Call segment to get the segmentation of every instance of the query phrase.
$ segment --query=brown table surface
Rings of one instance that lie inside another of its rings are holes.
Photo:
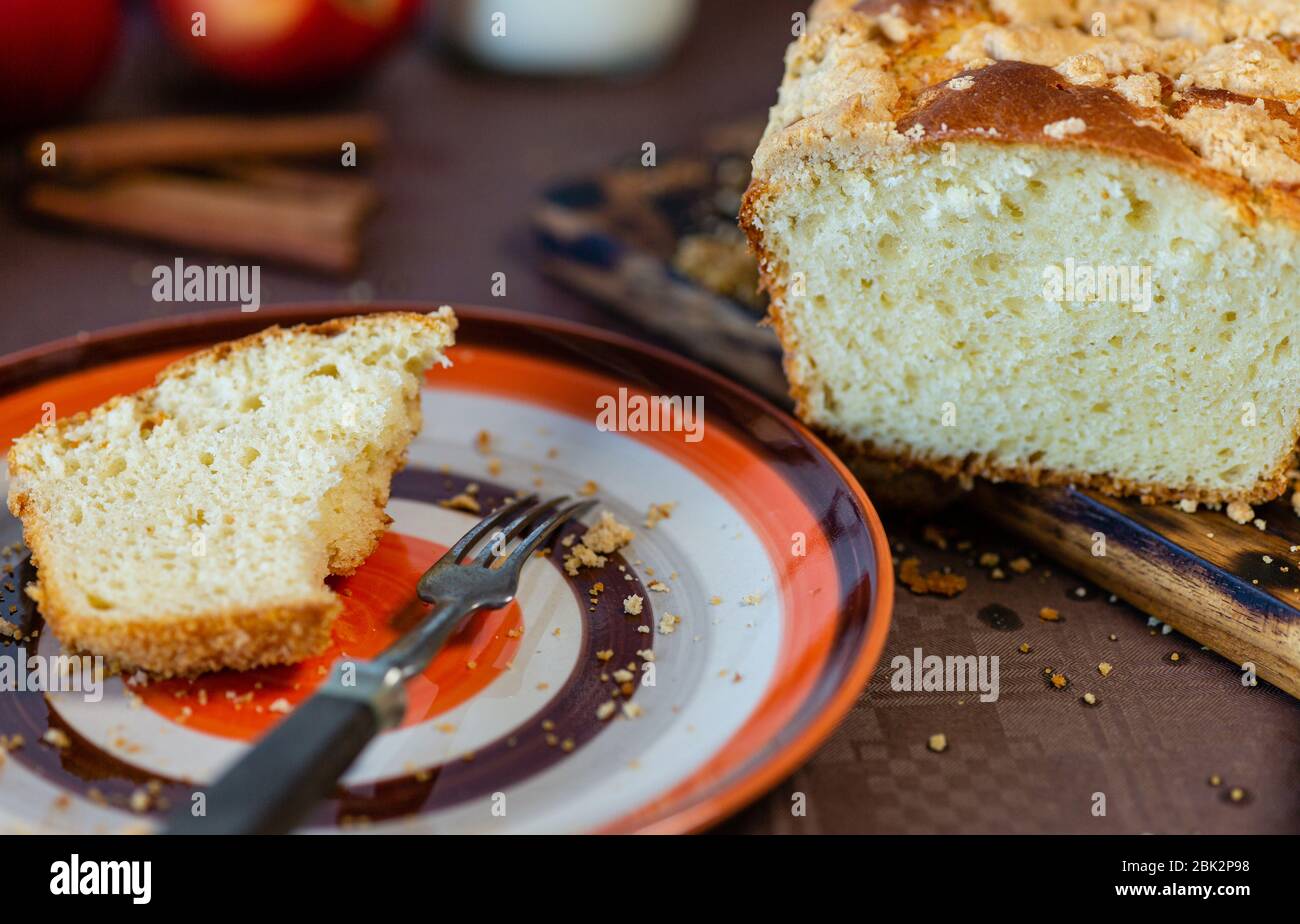
[[[1081,582],[1042,560],[1027,574],[995,582],[972,560],[977,553],[1019,554],[1010,540],[957,513],[944,519],[974,543],[971,552],[941,551],[918,541],[922,522],[897,514],[885,518],[892,535],[928,568],[948,565],[971,578],[968,590],[951,600],[899,591],[889,646],[869,690],[828,743],[789,780],[718,830],[735,833],[904,832],[1294,832],[1300,830],[1300,716],[1294,701],[1269,686],[1242,688],[1236,667],[1179,635],[1161,635],[1137,612],[1088,587],[1085,600],[1074,595]],[[368,232],[363,270],[353,279],[335,280],[269,267],[263,269],[263,303],[379,299],[486,303],[621,327],[596,307],[540,277],[525,217],[542,187],[560,177],[587,173],[653,142],[663,151],[689,146],[707,126],[762,111],[774,98],[793,5],[769,0],[738,4],[704,0],[698,24],[669,67],[651,74],[610,80],[527,81],[479,73],[454,63],[428,39],[408,44],[367,81],[321,106],[378,110],[389,119],[394,142],[376,170],[386,205]],[[178,250],[38,227],[0,211],[0,353],[102,327],[195,310],[198,306],[158,304],[150,298],[150,268],[175,258]],[[230,104],[189,77],[143,17],[135,16],[123,58],[89,115],[102,118],[221,110]],[[985,705],[972,694],[891,691],[889,660],[916,647],[937,655],[995,654],[1001,657],[1001,696]],[[992,628],[976,615],[991,602],[1013,609],[1024,625],[1012,632]],[[1042,672],[1049,665],[1071,678],[1065,691],[1052,689]],[[491,275],[507,274],[507,297],[490,296]],[[939,755],[926,749],[929,735],[945,733],[949,748]],[[1044,605],[1060,610],[1065,620],[1049,624],[1036,615]],[[793,793],[806,795],[806,816],[791,814]],[[1093,815],[1097,792],[1105,794],[1105,816]],[[1236,804],[1225,793],[1241,785],[1248,796]],[[1079,702],[1085,691],[1100,697],[1095,708]],[[1115,666],[1105,679],[1095,666],[1104,660]],[[1218,789],[1206,783],[1211,773],[1225,780]]]

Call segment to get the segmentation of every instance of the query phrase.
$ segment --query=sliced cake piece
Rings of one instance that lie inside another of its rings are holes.
[[[953,475],[1078,484],[1155,499],[1258,502],[1279,495],[1293,464],[1300,406],[1300,5],[1274,0],[1103,0],[821,0],[787,55],[785,78],[757,154],[741,217],[759,259],[798,412],[852,455],[891,459]]]
[[[48,624],[65,646],[104,656],[124,667],[174,674],[295,662],[323,650],[341,604],[324,583],[327,574],[351,574],[372,552],[386,527],[390,481],[420,427],[420,387],[425,372],[454,340],[455,316],[448,307],[435,314],[383,313],[261,333],[199,352],[162,370],[153,386],[35,430],[16,440],[9,454],[9,508],[20,519],[39,574],[31,592]]]

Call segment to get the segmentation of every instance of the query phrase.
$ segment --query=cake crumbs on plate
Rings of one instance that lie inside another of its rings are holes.
[[[669,613],[665,613],[661,618],[658,625],[659,634],[668,635],[676,631],[677,627],[682,621],[680,616]]]
[[[635,536],[634,531],[617,520],[610,511],[602,511],[599,522],[587,529],[580,542],[574,544],[564,559],[564,567],[567,574],[574,577],[582,567],[602,567],[608,560],[606,556],[626,546]]]
[[[60,729],[56,728],[48,728],[41,738],[46,743],[60,750],[64,750],[70,747],[72,743],[67,733]]]
[[[941,753],[946,751],[948,744],[945,733],[937,733],[930,736],[927,742],[928,749],[936,753]]]
[[[613,658],[614,654],[613,649],[606,649],[595,652],[597,660],[604,662],[608,662]]]
[[[633,594],[626,597],[623,602],[623,612],[630,615],[638,615],[642,614],[644,601],[640,595]]]
[[[491,434],[488,430],[484,429],[478,432],[475,439],[475,447],[477,451],[485,455],[489,453],[492,449],[493,439]]]
[[[650,591],[661,593],[665,593],[669,592],[669,587],[661,581],[656,579],[650,582],[647,586]]]
[[[713,606],[717,606],[723,604],[723,598],[717,595],[714,595],[709,598],[709,604]]]
[[[634,719],[643,715],[643,710],[637,703],[631,702],[625,702],[622,706],[622,712],[625,717],[629,719]]]
[[[1021,556],[1009,561],[1008,566],[1014,573],[1021,574],[1028,573],[1032,568],[1032,562],[1027,557]]]
[[[571,551],[564,557],[563,562],[566,573],[570,576],[576,576],[582,568],[595,567],[601,567],[607,563],[607,557],[596,553],[584,544],[580,543],[572,546]]]
[[[448,499],[445,499],[438,502],[439,506],[449,509],[460,510],[476,514],[481,513],[481,505],[473,495],[466,491],[458,494]]]
[[[1109,676],[1113,669],[1113,667],[1110,663],[1102,661],[1098,664],[1097,668],[1100,675],[1104,677]]]
[[[270,712],[282,714],[288,714],[291,710],[291,705],[286,698],[281,697],[272,702],[268,708]]]
[[[741,597],[741,606],[758,606],[762,601],[763,597],[762,593],[750,593]]]
[[[604,702],[599,705],[596,710],[596,717],[602,721],[607,720],[612,717],[618,707],[617,703],[612,699]]]
[[[582,496],[593,496],[598,492],[599,488],[598,484],[592,480],[586,480],[581,487],[578,488],[577,493]]]
[[[1054,622],[1055,621],[1060,621],[1060,614],[1058,610],[1050,607],[1042,607],[1039,612],[1039,618],[1044,621]]]
[[[652,503],[649,507],[645,519],[644,524],[647,529],[652,529],[662,520],[670,518],[678,502],[666,502],[664,503]]]

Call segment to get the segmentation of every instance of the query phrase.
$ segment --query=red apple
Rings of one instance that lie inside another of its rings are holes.
[[[119,0],[0,0],[0,128],[28,127],[61,119],[83,101],[104,74],[116,48],[121,20]]]
[[[421,0],[156,0],[156,5],[168,33],[202,66],[231,81],[251,87],[278,89],[298,89],[341,82],[357,75],[412,23]],[[195,21],[196,13],[204,13],[203,35]]]

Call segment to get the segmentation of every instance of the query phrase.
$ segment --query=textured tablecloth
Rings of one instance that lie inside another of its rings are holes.
[[[953,599],[916,595],[899,586],[889,644],[868,690],[818,755],[766,799],[721,828],[729,832],[848,833],[1296,833],[1300,824],[1300,704],[1267,683],[1243,688],[1238,667],[1179,634],[1148,626],[1147,617],[1010,540],[966,519],[959,508],[936,519],[973,543],[970,551],[940,550],[920,539],[924,524],[896,515],[885,517],[898,557],[918,557],[925,571],[946,566],[968,578],[968,588]],[[997,702],[981,704],[977,694],[897,692],[891,688],[891,659],[919,648],[927,655],[998,655],[1000,686]],[[992,628],[1013,618],[980,619],[989,605],[1009,608],[1022,625],[1017,629]],[[978,556],[997,553],[1004,580],[994,580]],[[1028,551],[1034,569],[1018,576],[1006,564]],[[1067,676],[1068,687],[1058,691],[1043,672],[1048,667]],[[928,750],[928,738],[942,732],[948,743],[942,754]],[[794,792],[806,793],[806,816],[792,815]],[[1059,611],[1058,622],[1039,618],[1044,606]],[[1105,816],[1094,815],[1098,792],[1105,795]],[[1240,803],[1228,797],[1235,786],[1246,792]],[[1080,701],[1087,691],[1098,697],[1094,707]],[[1114,668],[1103,678],[1097,667],[1103,661]],[[1217,788],[1207,781],[1215,774],[1223,781]]]

